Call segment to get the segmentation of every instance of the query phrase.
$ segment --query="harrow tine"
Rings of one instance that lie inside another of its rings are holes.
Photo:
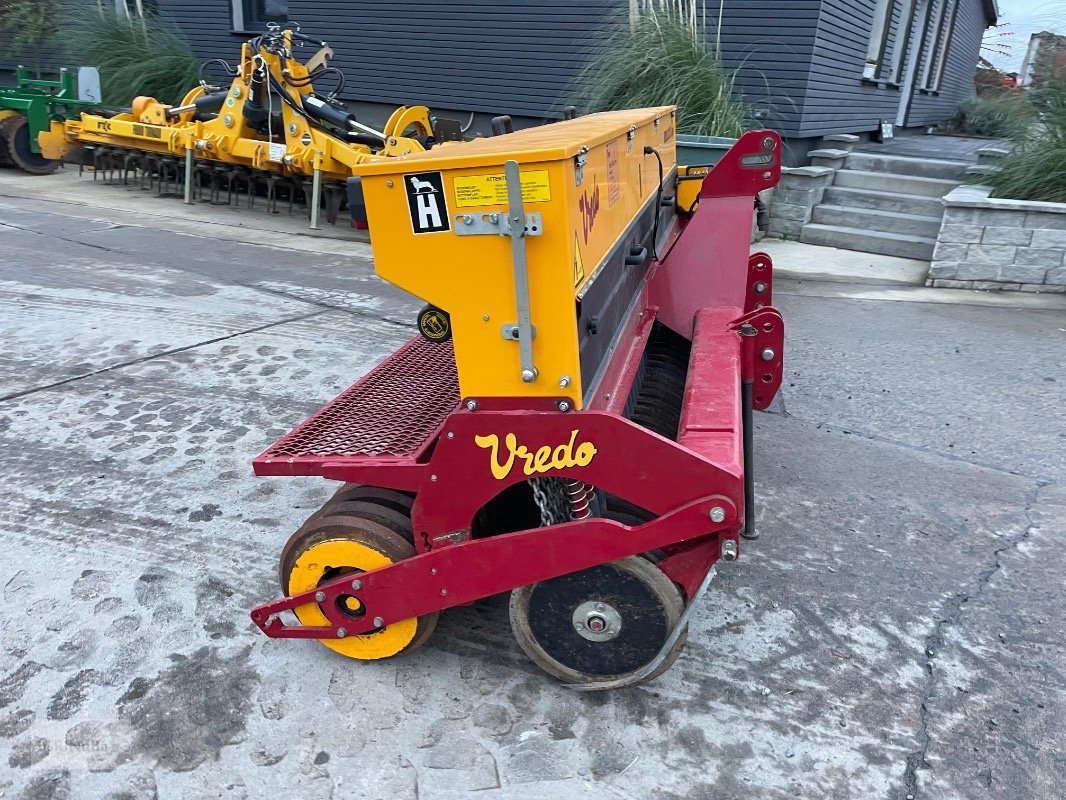
[[[340,191],[338,183],[331,183],[326,187],[325,196],[325,212],[326,220],[331,224],[335,224],[339,214],[344,193]]]
[[[271,171],[267,178],[268,191],[267,195],[268,205],[267,209],[270,214],[278,214],[277,205],[277,196],[276,192],[277,180],[277,175]]]
[[[122,153],[122,158],[121,181],[123,186],[128,185],[128,178],[131,162],[135,164],[136,162],[136,155],[135,151],[127,150]]]
[[[150,191],[154,182],[154,174],[156,158],[154,155],[149,155],[144,160],[142,164],[142,172],[139,186],[142,190],[146,190]],[[145,185],[145,179],[147,179],[147,188]]]
[[[238,206],[239,204],[239,184],[240,176],[238,170],[234,169],[232,172],[231,178],[228,189],[227,200],[227,204],[232,204],[235,187],[236,187],[237,191]]]

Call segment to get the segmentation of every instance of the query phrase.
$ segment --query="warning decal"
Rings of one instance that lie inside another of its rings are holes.
[[[456,205],[461,208],[490,205],[507,205],[506,179],[503,173],[490,175],[476,176],[458,176],[454,178]],[[523,202],[530,203],[551,201],[549,174],[547,170],[533,170],[521,173],[521,178]]]
[[[608,207],[612,206],[619,200],[621,193],[620,176],[618,154],[618,141],[616,140],[606,144],[607,171],[608,183]]]
[[[577,231],[575,231],[574,240],[574,263],[573,267],[574,277],[574,286],[578,287],[584,279],[585,275],[583,260],[581,253],[579,239]]]
[[[403,180],[411,217],[414,234],[432,233],[450,230],[450,220],[440,171],[405,175]]]

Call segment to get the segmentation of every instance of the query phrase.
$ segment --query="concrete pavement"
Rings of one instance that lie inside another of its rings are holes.
[[[0,188],[0,473],[3,606],[0,616],[0,790],[5,798],[138,798],[634,798],[1057,798],[1066,777],[1066,654],[1060,629],[1066,610],[1063,386],[1066,327],[1063,298],[1005,297],[895,285],[780,281],[775,292],[789,329],[783,404],[776,413],[756,415],[760,540],[745,545],[740,562],[723,566],[674,669],[648,686],[607,694],[575,695],[534,669],[510,637],[504,597],[445,613],[429,645],[408,657],[381,663],[351,663],[314,643],[267,640],[247,620],[248,608],[276,594],[276,558],[282,542],[328,495],[332,486],[315,479],[254,479],[249,459],[409,337],[418,303],[375,279],[356,238],[308,236],[243,216],[241,232],[179,214],[92,207],[47,197],[4,174]],[[92,187],[84,195],[115,206],[119,188]]]

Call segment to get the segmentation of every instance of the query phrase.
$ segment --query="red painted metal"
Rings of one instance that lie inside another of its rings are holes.
[[[742,339],[733,328],[734,317],[730,312],[717,309],[702,309],[696,316],[695,328],[678,438],[679,443],[730,470],[739,473],[743,471],[743,429],[739,378],[741,373]]]
[[[659,566],[691,596],[720,554],[723,539],[737,540],[744,523],[744,479],[741,380],[752,381],[755,408],[765,408],[782,383],[783,320],[772,306],[772,264],[765,254],[747,255],[753,196],[779,176],[780,141],[774,133],[761,131],[745,135],[704,181],[699,208],[689,217],[682,215],[664,239],[665,244],[582,411],[559,411],[560,398],[459,398],[452,347],[414,339],[254,461],[257,475],[312,475],[417,492],[411,515],[418,556],[359,576],[360,590],[353,589],[350,575],[319,587],[330,627],[312,628],[284,624],[276,615],[314,600],[314,591],[256,607],[251,617],[268,636],[330,639],[343,626],[349,636],[372,630],[375,616],[390,624],[637,553],[660,548],[667,554]],[[471,539],[474,514],[508,487],[536,477],[572,477],[651,511],[657,518],[636,528],[597,518],[485,538]],[[656,319],[693,341],[677,442],[668,440],[623,418],[622,413]],[[346,616],[336,601],[343,595],[356,595],[367,610],[359,619]],[[708,513],[716,506],[724,510],[724,522],[713,524]]]
[[[259,606],[251,614],[253,621],[269,636],[283,638],[335,638],[339,626],[349,635],[375,630],[374,617],[380,617],[385,625],[469,602],[501,592],[646,551],[716,530],[735,530],[738,524],[736,505],[725,497],[705,497],[635,529],[600,518],[469,541],[447,548],[436,549],[377,570],[359,574],[360,588],[354,590],[350,574],[308,591]],[[329,627],[288,625],[275,615],[315,601],[333,625]],[[354,619],[340,611],[340,599],[352,595],[363,604],[366,614]],[[725,520],[717,526],[709,520],[710,509],[717,506],[726,510]],[[315,600],[317,591],[326,595],[320,602]]]
[[[704,308],[734,309],[736,317],[747,310],[748,286],[749,243],[754,198],[758,192],[775,185],[780,175],[780,138],[770,130],[746,133],[710,172],[702,184],[698,209],[689,217],[680,216],[677,222],[678,232],[668,237],[669,247],[649,279],[649,303],[659,308],[659,320],[682,336],[691,339],[696,312]]]
[[[743,495],[743,473],[736,464],[717,464],[616,414],[594,411],[541,413],[525,411],[489,412],[463,410],[449,417],[428,465],[429,476],[418,491],[412,513],[416,538],[469,530],[475,512],[510,485],[538,477],[563,477],[577,479],[624,498],[653,513],[662,515],[711,493],[731,497],[740,506]],[[588,442],[596,450],[588,464],[536,472],[537,451],[550,450],[553,458],[558,448],[568,446],[571,455]],[[518,456],[502,479],[493,475],[492,466],[506,461],[508,436],[531,455],[532,466]],[[495,456],[485,440],[496,435],[499,449]]]
[[[737,197],[752,198],[761,191],[771,188],[777,184],[780,178],[782,149],[780,136],[775,131],[761,130],[746,132],[719,162],[715,164],[702,185],[700,195],[700,207],[707,198]],[[750,226],[741,230],[746,233],[750,232]],[[753,204],[748,204],[748,212],[752,210]],[[734,236],[741,231],[733,231]]]
[[[748,280],[746,298],[744,306],[745,313],[767,306],[772,306],[773,278],[773,267],[771,257],[765,253],[759,252],[750,256],[748,264]]]
[[[732,327],[739,331],[746,324],[755,329],[755,336],[744,337],[745,346],[749,348],[745,362],[743,379],[753,381],[753,409],[760,410],[767,409],[780,388],[783,379],[784,321],[779,311],[771,307],[765,307],[744,315],[732,323]]]
[[[723,540],[729,539],[736,543],[739,552],[739,537],[723,535],[712,535],[662,548],[667,557],[657,565],[665,574],[682,587],[690,599],[694,596],[708,571],[719,558]]]

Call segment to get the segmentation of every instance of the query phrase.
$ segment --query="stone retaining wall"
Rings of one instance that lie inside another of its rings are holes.
[[[991,188],[984,186],[961,186],[944,197],[945,213],[926,284],[937,287],[1012,290],[1036,292],[1066,292],[1066,204],[989,198]]]
[[[782,168],[780,181],[774,191],[768,235],[775,238],[798,238],[805,224],[811,220],[813,210],[822,200],[826,189],[830,184],[835,170],[822,166],[809,166],[796,168]]]

